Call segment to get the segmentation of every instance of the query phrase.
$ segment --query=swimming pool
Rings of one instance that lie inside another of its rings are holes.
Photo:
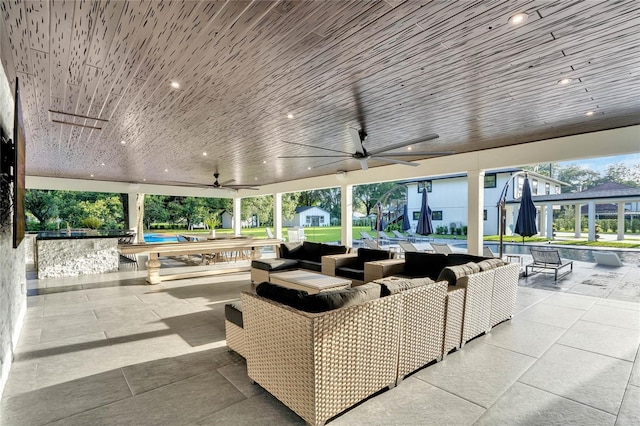
[[[553,248],[558,249],[561,258],[579,261],[595,263],[595,259],[593,255],[593,251],[603,251],[605,250],[591,249],[582,247],[578,248],[572,247],[559,247],[555,245],[537,245],[534,247],[543,248]],[[530,254],[530,248],[533,245],[526,245],[515,243],[503,243],[503,254]],[[626,250],[615,250],[614,252],[619,256],[621,260],[627,264],[640,264],[640,251]],[[495,242],[487,242],[483,244],[487,246],[497,255],[499,252],[499,244]],[[449,239],[449,244],[456,247],[467,249],[466,242],[452,244]]]
[[[149,243],[172,242],[177,242],[177,238],[175,235],[155,233],[150,233],[152,234],[144,234],[144,236],[145,242]]]

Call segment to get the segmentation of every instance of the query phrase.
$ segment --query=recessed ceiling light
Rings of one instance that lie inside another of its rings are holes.
[[[94,174],[91,174],[90,177],[94,177]]]
[[[572,79],[570,78],[564,78],[562,79],[557,81],[557,84],[562,85],[566,85],[572,82]]]
[[[105,166],[105,163],[101,163],[101,166]]]
[[[123,145],[127,144],[126,143],[125,139],[124,141],[123,139],[120,143]]]
[[[163,170],[166,172],[168,172],[168,169]]]
[[[287,116],[287,118],[292,119],[294,118],[294,115],[291,113],[290,112]]]
[[[258,177],[255,177],[254,180],[257,181],[258,179]]]
[[[412,147],[410,146],[406,149],[409,151],[413,150],[412,149]]]
[[[311,167],[309,165],[308,170],[311,170]]]
[[[510,25],[519,25],[525,23],[528,18],[528,14],[521,12],[522,13],[517,13],[511,16],[508,21]]]
[[[594,111],[586,111],[584,115],[588,116],[592,116],[594,113]]]
[[[262,163],[265,164],[268,162],[265,160],[263,160]]]
[[[207,152],[203,152],[202,154],[203,156],[207,156]]]
[[[171,81],[170,86],[171,84],[171,87],[175,89],[179,89],[180,87],[180,83],[176,81]]]
[[[144,179],[142,180],[146,182],[146,178],[142,178]]]

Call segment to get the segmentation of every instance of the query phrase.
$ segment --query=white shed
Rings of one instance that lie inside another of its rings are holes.
[[[222,228],[226,229],[230,229],[233,228],[233,216],[229,211],[225,210],[220,214]]]
[[[301,226],[305,227],[312,226],[330,226],[330,213],[316,206],[312,207],[296,207],[295,214],[292,223],[284,225],[287,226]]]

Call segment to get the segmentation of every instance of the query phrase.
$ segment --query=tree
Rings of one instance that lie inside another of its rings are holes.
[[[58,214],[58,207],[56,201],[56,197],[53,191],[45,190],[34,190],[36,189],[26,191],[25,196],[25,209],[35,217],[39,222],[39,229],[44,230],[47,222],[51,219],[56,218]]]
[[[167,197],[160,195],[146,195],[144,202],[144,219],[147,230],[151,228],[151,223],[156,222],[164,222],[169,220],[169,215],[166,208],[166,201]]]
[[[244,198],[241,201],[241,209],[243,218],[250,223],[253,223],[252,219],[255,215],[258,221],[258,226],[268,225],[273,223],[273,196],[269,195],[260,197]]]
[[[319,191],[320,201],[320,205],[322,208],[330,213],[332,220],[339,220],[341,216],[341,192],[340,188],[330,188]]]
[[[292,221],[295,215],[295,210],[298,205],[298,193],[285,193],[282,197],[282,216],[284,220]]]
[[[604,176],[604,180],[607,181],[619,183],[627,186],[640,188],[640,163],[630,167],[623,163],[619,162],[607,166]]]
[[[601,178],[598,172],[575,165],[568,165],[570,166],[563,167],[559,169],[558,180],[568,183],[569,187],[563,190],[563,192],[578,192],[579,190],[583,190],[594,187],[601,183]]]
[[[386,183],[381,183],[366,185],[359,185],[354,188],[353,196],[363,203],[367,216],[370,215],[378,200],[388,191],[394,187],[397,184],[393,182],[384,182]]]

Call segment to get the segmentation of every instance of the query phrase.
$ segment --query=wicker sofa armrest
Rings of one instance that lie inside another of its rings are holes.
[[[357,259],[357,253],[345,253],[347,254],[333,255],[327,255],[322,257],[322,264],[321,271],[323,275],[336,276],[335,270],[339,267],[348,265],[355,262]]]
[[[248,376],[310,424],[322,424],[330,418],[396,381],[399,349],[401,299],[399,295],[376,299],[360,304],[317,314],[308,314],[249,293],[241,293],[247,362]]]
[[[405,262],[404,259],[389,259],[387,260],[383,260],[368,262],[366,262],[364,266],[365,276],[365,282],[369,282],[396,274],[403,274]]]

